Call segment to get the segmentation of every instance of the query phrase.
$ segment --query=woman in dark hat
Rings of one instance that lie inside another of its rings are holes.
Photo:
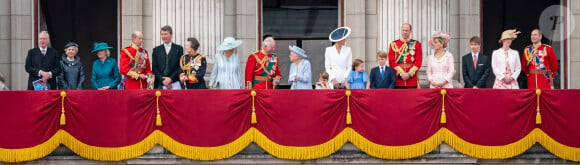
[[[62,59],[60,63],[62,70],[61,74],[57,77],[59,89],[82,89],[83,84],[85,80],[84,69],[82,64],[78,55],[78,45],[73,42],[68,42],[64,48],[65,54],[63,54]]]
[[[97,55],[98,59],[94,61],[93,66],[91,80],[92,85],[94,89],[103,90],[113,89],[117,89],[117,86],[121,78],[119,69],[117,63],[115,59],[109,57],[110,55],[110,50],[113,47],[109,47],[107,43],[94,43],[94,49],[90,52]]]
[[[332,46],[326,48],[325,53],[325,67],[326,71],[329,75],[329,79],[333,85],[335,89],[342,89],[346,88],[345,81],[347,77],[349,72],[352,70],[351,65],[353,62],[352,57],[352,53],[351,48],[345,45],[346,39],[351,32],[350,28],[346,27],[340,27],[331,32],[329,36],[329,40],[336,43]]]

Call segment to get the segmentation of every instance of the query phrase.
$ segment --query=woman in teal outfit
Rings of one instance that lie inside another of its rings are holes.
[[[119,69],[117,61],[114,59],[109,57],[110,53],[110,49],[113,47],[109,47],[107,43],[95,43],[94,48],[90,53],[96,53],[98,59],[94,61],[93,66],[91,80],[92,85],[94,89],[103,90],[113,89],[117,89],[117,86],[121,78]]]

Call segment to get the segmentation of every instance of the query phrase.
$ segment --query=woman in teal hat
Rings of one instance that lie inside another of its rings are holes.
[[[113,47],[109,47],[107,43],[101,43],[94,43],[94,49],[90,52],[97,55],[98,59],[94,61],[93,66],[91,80],[94,89],[100,90],[117,89],[117,86],[121,78],[119,69],[117,63],[115,59],[109,57],[110,55],[110,50]]]

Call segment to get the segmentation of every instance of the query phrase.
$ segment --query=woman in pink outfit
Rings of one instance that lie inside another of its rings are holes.
[[[454,58],[452,54],[445,49],[450,39],[449,33],[441,31],[442,32],[434,32],[429,42],[430,47],[436,51],[433,54],[429,55],[428,61],[427,74],[428,79],[430,84],[430,88],[453,88],[453,82],[452,82],[455,71],[454,66]]]

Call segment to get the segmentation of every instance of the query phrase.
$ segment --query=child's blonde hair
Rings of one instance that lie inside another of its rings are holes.
[[[376,58],[386,58],[384,59],[388,58],[388,53],[385,51],[381,51],[383,50],[379,51],[376,53]]]
[[[326,80],[330,79],[329,78],[329,74],[325,71],[322,71],[320,74],[320,78]]]

